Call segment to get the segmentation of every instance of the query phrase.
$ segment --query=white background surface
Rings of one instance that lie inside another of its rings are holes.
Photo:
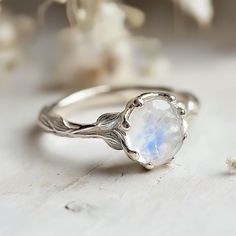
[[[236,50],[234,50],[234,40],[225,41],[224,34],[206,40],[194,38],[188,41],[178,41],[165,47],[165,51],[172,63],[171,74],[168,79],[156,82],[190,90],[200,97],[202,105],[200,114],[191,124],[187,141],[169,168],[165,167],[147,172],[127,159],[123,152],[111,150],[103,141],[68,139],[47,135],[36,137],[33,131],[38,112],[42,106],[60,97],[64,93],[58,94],[39,90],[39,83],[47,74],[42,59],[42,50],[46,48],[44,39],[37,42],[33,47],[33,53],[0,89],[0,190],[0,234],[5,236],[22,235],[26,236],[33,235],[94,235],[98,236],[111,235],[194,235],[236,236],[235,220],[236,204],[236,175],[228,175],[225,163],[226,157],[236,156],[236,114],[235,110],[236,96]],[[68,203],[75,211],[64,209]]]

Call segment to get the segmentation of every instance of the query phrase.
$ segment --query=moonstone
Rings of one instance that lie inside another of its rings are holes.
[[[151,163],[155,165],[159,165],[167,163],[178,151],[181,148],[184,136],[183,121],[176,107],[172,104],[166,100],[162,98],[157,98],[157,99],[145,101],[143,106],[135,108],[131,113],[129,119],[131,125],[130,129],[126,132],[126,142],[129,149],[135,151],[139,154],[139,162],[145,164]]]

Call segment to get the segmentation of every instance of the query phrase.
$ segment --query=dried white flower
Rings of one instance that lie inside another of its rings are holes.
[[[34,26],[33,20],[26,16],[13,15],[5,10],[1,9],[0,14],[0,80],[7,77],[8,73],[17,63],[21,57],[21,47],[22,43],[25,39],[25,37],[32,33]]]
[[[64,86],[75,86],[76,82],[80,86],[84,84],[87,86],[91,83],[100,83],[101,81],[123,83],[129,83],[133,80],[144,78],[156,78],[165,71],[168,63],[159,57],[159,43],[157,39],[153,39],[133,37],[128,30],[125,21],[128,15],[132,25],[137,26],[141,24],[144,18],[139,10],[134,10],[133,8],[112,2],[106,1],[99,1],[95,11],[88,13],[88,15],[93,15],[91,25],[91,19],[83,20],[77,18],[77,24],[72,27],[63,30],[61,33],[64,51],[63,58],[58,64],[56,72],[56,82]],[[68,4],[73,2],[68,0]],[[134,19],[131,14],[135,15]]]
[[[47,10],[50,6],[51,4],[55,2],[65,4],[65,3],[67,0],[65,0],[65,2],[64,1],[62,2],[59,0],[60,1],[54,0],[45,0],[38,8],[38,20],[40,24],[43,24],[45,19],[45,14]]]
[[[228,167],[228,169],[230,173],[235,173],[236,175],[236,158],[228,158],[226,161],[226,163]]]
[[[189,15],[196,19],[200,25],[206,25],[210,23],[213,17],[214,11],[213,13],[213,9],[212,0],[173,0],[181,9]]]

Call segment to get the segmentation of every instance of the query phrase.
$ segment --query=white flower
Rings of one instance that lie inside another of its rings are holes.
[[[206,25],[210,23],[213,17],[214,12],[213,11],[212,0],[172,0],[177,4],[178,4],[181,9],[186,13],[196,19],[200,25]]]

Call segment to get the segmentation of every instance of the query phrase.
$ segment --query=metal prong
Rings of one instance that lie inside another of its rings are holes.
[[[183,142],[187,137],[187,133],[184,133]]]
[[[165,97],[168,101],[173,102],[177,101],[176,100],[176,97],[173,95],[164,93],[160,93],[159,95]]]
[[[136,107],[142,107],[144,103],[143,101],[144,100],[139,97],[138,97],[133,101],[133,105]]]
[[[142,164],[143,167],[147,170],[151,170],[155,167],[154,166],[152,163],[148,163],[146,164]]]
[[[184,109],[180,107],[178,108],[180,116],[181,114],[183,117],[186,113],[185,109]]]
[[[127,150],[127,154],[130,159],[134,161],[138,161],[139,157],[139,154],[135,151],[131,150]]]
[[[125,118],[122,123],[122,127],[126,130],[128,130],[130,128],[130,124]]]
[[[176,101],[176,97],[172,95],[169,96],[171,102],[172,102]]]

